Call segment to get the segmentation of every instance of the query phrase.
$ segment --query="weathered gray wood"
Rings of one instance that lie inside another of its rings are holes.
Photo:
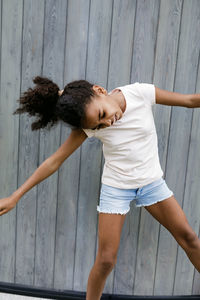
[[[193,114],[192,126],[191,133],[190,142],[190,146],[188,158],[188,165],[186,179],[186,185],[185,189],[183,209],[190,224],[197,234],[199,235],[200,222],[199,218],[200,214],[199,187],[198,183],[200,179],[200,164],[198,159],[200,146],[200,130],[199,132],[200,124],[200,109],[194,109]],[[184,281],[187,286],[184,289],[184,294],[200,294],[200,274],[196,271],[194,275],[194,269],[189,260],[183,256],[186,254],[181,251],[178,256],[176,272],[183,270],[188,274],[188,279],[186,275],[185,276],[186,278],[181,277],[181,281],[185,280]],[[180,288],[177,280],[175,288],[181,293],[181,289]],[[200,86],[198,82],[198,87],[196,92],[200,93]],[[181,263],[183,265],[179,271]]]
[[[182,1],[162,1],[160,7],[160,16],[158,26],[156,51],[154,77],[154,81],[155,85],[161,88],[173,91],[173,87],[176,68],[176,62],[178,50],[178,45],[182,7]],[[173,282],[176,259],[177,242],[176,242],[171,234],[163,226],[159,226],[159,232],[157,253],[157,257],[154,282],[154,288],[153,295],[173,295]],[[167,160],[168,142],[170,127],[170,116],[172,107],[168,106],[156,105],[153,108],[158,137],[158,141],[159,155],[162,168],[165,175]],[[167,178],[165,178],[169,188],[173,189]]]
[[[109,34],[110,38],[110,53],[109,60],[107,63],[107,54],[104,59],[108,65],[109,69],[108,88],[107,86],[108,91],[112,89],[121,83],[130,80],[130,72],[133,36],[133,30],[135,9],[136,1],[114,1],[112,16],[112,30]],[[103,292],[106,293],[115,293],[115,290],[120,290],[120,286],[118,289],[118,275],[121,270],[116,266],[114,270],[110,274],[107,279]],[[121,249],[125,247],[126,240],[122,242]],[[118,47],[119,43],[123,45],[123,47]],[[117,264],[120,265],[120,260],[118,260]],[[113,76],[114,73],[119,75],[117,76]],[[131,239],[127,242],[131,243]],[[125,293],[129,293],[128,289]],[[123,256],[122,260],[126,258]],[[125,238],[128,235],[124,235]],[[123,21],[126,19],[126,22]],[[126,34],[123,33],[126,32]],[[131,257],[128,258],[131,259]]]
[[[98,219],[97,207],[99,196],[101,168],[102,151],[101,142],[93,137],[91,140],[87,140],[82,147],[81,158],[80,184],[79,191],[78,216],[77,230],[76,251],[74,277],[74,289],[84,291],[87,284],[88,277],[95,260],[97,227]],[[95,84],[106,86],[106,78],[109,56],[109,45],[111,22],[111,2],[103,0],[105,1],[91,1],[90,5],[89,16],[85,12],[85,17],[89,17],[89,24],[87,40],[88,40],[87,49],[87,54],[85,58],[86,78],[89,81]],[[87,252],[87,256],[85,256],[86,250]]]
[[[58,192],[58,171],[46,180],[41,183],[38,187],[37,217],[36,240],[35,275],[35,285],[53,287],[54,281],[54,260],[56,241],[57,200]],[[43,42],[44,51],[43,62],[43,75],[49,77],[59,85],[62,86],[63,81],[65,38],[64,40],[65,33],[66,7],[67,1],[59,1],[51,0],[46,2],[45,9],[44,39]],[[39,164],[56,151],[60,145],[60,124],[48,132],[45,130],[40,130]]]
[[[26,284],[34,284],[35,252],[35,239],[36,241],[35,229],[37,225],[36,216],[36,207],[37,187],[34,187],[33,189],[22,197],[18,203],[17,208],[17,232],[16,265],[16,282]],[[41,73],[42,59],[43,29],[44,7],[44,3],[42,0],[32,1],[25,1],[24,6],[23,31],[22,44],[22,58],[21,81],[21,92],[25,91],[28,87],[33,86],[32,77]],[[19,151],[18,160],[19,166],[18,181],[18,185],[21,186],[25,180],[34,172],[38,165],[39,132],[31,132],[31,126],[32,118],[26,114],[20,116],[19,137]],[[37,14],[37,18],[33,17]]]
[[[19,120],[18,116],[13,117],[12,113],[16,106],[16,98],[19,97],[20,91],[20,75],[21,51],[22,29],[22,11],[23,5],[22,1],[14,0],[9,0],[7,1],[3,1],[2,12],[2,36],[1,59],[1,65],[0,112],[1,143],[0,144],[1,165],[0,172],[0,197],[3,198],[9,196],[17,187],[18,155],[18,146],[19,142],[18,138],[19,130]],[[1,252],[0,261],[0,280],[5,281],[14,282],[15,277],[16,229],[16,207],[8,214],[1,216],[0,221],[0,254]]]
[[[101,85],[109,91],[116,87],[137,81],[153,83],[160,88],[181,93],[200,93],[199,51],[200,47],[200,11],[199,0],[184,1],[144,0],[87,1],[83,0],[20,0],[0,0],[0,52],[1,56],[0,91],[0,198],[8,196],[29,177],[42,162],[54,152],[67,138],[72,130],[63,122],[49,132],[45,130],[31,132],[31,124],[34,119],[26,115],[15,116],[11,114],[18,105],[16,101],[20,93],[32,85],[32,77],[41,74],[51,78],[62,88],[70,81],[78,79],[86,79],[92,83]],[[104,158],[102,152],[102,144],[98,139],[92,138],[87,140],[60,168],[57,172],[22,197],[16,208],[0,218],[0,280],[53,288],[86,291],[87,280],[98,250],[98,214],[96,207],[99,202],[99,196]],[[154,219],[144,208],[138,210],[132,200],[131,210],[126,217],[122,232],[117,263],[107,279],[103,292],[139,295],[165,295],[200,294],[200,277],[184,252],[169,232]],[[193,229],[199,234],[200,219],[199,182],[200,178],[199,151],[200,109],[155,105],[152,107],[158,136],[159,157],[166,181],[185,213]]]
[[[197,182],[193,177],[192,171],[194,167],[194,161],[192,156],[196,153],[196,159],[198,159],[199,148],[192,148],[191,139],[192,130],[195,130],[194,125],[192,127],[193,109],[183,109],[181,113],[173,108],[173,111],[171,123],[172,125],[170,133],[170,149],[172,153],[171,157],[173,160],[173,167],[175,163],[180,175],[177,182],[178,184],[178,190],[174,186],[178,199],[181,203],[189,222],[198,235],[199,227],[199,218],[200,214],[199,205],[199,201],[193,198],[190,189],[193,180],[196,184],[196,188],[198,188]],[[195,0],[191,5],[186,1],[184,1],[179,45],[179,52],[177,60],[177,69],[175,81],[175,90],[187,93],[195,93],[195,89],[200,45],[200,30],[193,30],[193,27],[200,28],[200,8],[199,1]],[[177,259],[173,294],[191,294],[192,290],[194,267],[190,262],[182,248],[178,247]],[[178,131],[177,128],[181,128],[183,132]],[[173,178],[175,182],[177,176]]]
[[[110,33],[109,25],[111,23],[106,23],[107,27],[108,28],[104,27],[103,32],[107,32],[108,34],[105,38],[105,42],[104,50],[102,48],[101,52],[106,50],[108,51],[102,55],[102,63],[104,60],[104,67],[106,71],[108,65],[109,69],[109,73],[108,84],[107,90],[109,91],[118,85],[122,82],[129,81],[131,61],[132,47],[132,43],[135,8],[136,2],[134,1],[114,1],[113,10],[110,5],[109,11],[108,22],[111,18],[112,26],[112,30]],[[107,279],[103,292],[106,293],[115,293],[115,290],[117,290],[118,283],[117,274],[119,274],[119,268],[116,267],[110,274]],[[112,74],[116,73],[117,72],[118,76],[113,76]],[[125,17],[127,21],[125,24],[123,21]],[[119,44],[123,45],[123,47],[118,47]],[[110,54],[109,52],[109,41],[110,43]],[[125,243],[123,243],[122,247],[125,247]],[[105,76],[102,72],[102,78]],[[118,261],[118,265],[120,265],[120,261]],[[126,293],[130,293],[127,290]],[[102,80],[100,80],[101,85]],[[132,241],[130,239],[129,243]],[[119,19],[119,15],[121,16]],[[123,228],[127,231],[127,229]]]
[[[140,82],[147,82],[151,83],[153,78],[154,63],[155,57],[155,51],[158,19],[159,15],[159,1],[154,1],[148,2],[142,1],[138,3],[138,10],[136,19],[134,39],[133,57],[133,60],[131,76],[131,82],[139,81]],[[134,280],[133,293],[136,295],[148,295],[152,294],[153,290],[154,277],[156,257],[156,251],[158,235],[157,230],[158,224],[142,207],[141,211],[140,220],[138,231],[138,237],[136,261]],[[153,15],[153,22],[150,21]],[[134,55],[135,52],[138,55]]]
[[[59,175],[58,218],[57,217],[56,250],[54,284],[55,288],[63,288],[71,290],[75,289],[79,290],[79,287],[74,289],[75,282],[79,283],[79,278],[77,280],[74,274],[75,270],[75,261],[77,249],[77,224],[79,216],[79,208],[78,210],[79,197],[80,165],[81,153],[82,149],[80,147],[72,156],[68,158],[67,162],[61,167]],[[89,1],[68,1],[67,10],[65,17],[66,21],[65,30],[66,28],[66,37],[62,36],[63,40],[65,40],[65,58],[63,59],[64,69],[64,78],[63,87],[72,80],[76,80],[85,76],[85,64],[87,48],[87,35],[88,25]],[[71,131],[71,130],[63,125],[61,134],[62,144]],[[84,256],[84,252],[81,244],[78,245],[80,253]],[[80,266],[78,262],[77,267],[77,275],[79,276]],[[87,197],[87,202],[92,198]],[[84,260],[84,258],[80,256],[80,260]]]
[[[133,38],[131,42],[132,46],[130,54],[124,56],[129,56],[125,59],[131,58],[132,62],[130,60],[129,62],[128,74],[131,73],[131,78],[126,81],[134,82],[140,80],[139,78],[142,74],[142,72],[144,65],[149,75],[152,73],[153,61],[149,57],[154,54],[156,30],[156,26],[158,15],[158,10],[159,6],[157,1],[139,1],[137,4],[137,8],[136,12],[132,9],[131,16],[135,15],[134,26],[134,37],[131,31],[127,36]],[[135,273],[137,255],[138,237],[138,230],[140,226],[140,217],[141,209],[137,209],[132,202],[132,209],[126,220],[125,227],[127,224],[125,237],[127,234],[126,244],[121,243],[120,248],[121,252],[119,258],[118,271],[116,275],[118,279],[115,283],[114,293],[122,293],[131,294],[135,289],[135,283],[137,285]],[[149,21],[153,13],[154,19],[154,23],[153,21],[149,27]],[[125,272],[123,271],[129,267],[129,272]],[[125,65],[123,58],[120,62]],[[125,239],[122,235],[122,241]],[[133,54],[137,52],[137,56]],[[126,50],[127,48],[129,52],[129,48],[125,47]],[[148,284],[145,281],[145,286]],[[113,65],[113,72],[115,68]],[[151,79],[147,78],[150,82]],[[122,64],[120,67],[123,68]],[[148,39],[145,37],[148,36]],[[122,80],[123,81],[123,75]]]
[[[199,172],[200,168],[199,165],[199,161],[196,157],[200,156],[198,155],[200,154],[196,154],[197,156],[194,155],[193,160],[194,158],[194,162],[192,167],[193,169],[193,177],[194,179],[192,185],[193,190],[191,195],[194,206],[198,203],[199,204],[200,203],[199,198],[199,183],[198,185],[199,179]],[[199,113],[200,115],[200,109],[195,109],[193,113],[193,125],[191,133],[191,142],[194,146],[193,145],[193,149],[197,148],[196,149],[198,153],[200,139],[199,138],[199,124],[200,118]],[[192,294],[195,295],[200,294],[200,274],[195,268]],[[198,72],[196,89],[196,93],[200,93],[200,56],[199,59],[198,65],[199,67]],[[200,238],[200,225],[198,230],[197,230],[199,238]],[[200,221],[198,216],[198,219],[195,228],[197,227]]]

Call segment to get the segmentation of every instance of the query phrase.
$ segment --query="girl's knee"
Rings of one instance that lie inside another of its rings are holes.
[[[101,252],[103,253],[98,253],[97,260],[98,264],[100,265],[102,269],[108,270],[112,269],[115,265],[117,261],[117,256],[111,252],[110,253],[108,252]]]
[[[194,248],[199,247],[199,241],[198,237],[195,232],[194,232],[192,228],[185,227],[179,235],[178,238],[178,243],[184,248]]]

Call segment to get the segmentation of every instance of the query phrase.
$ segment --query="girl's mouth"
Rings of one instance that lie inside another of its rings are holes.
[[[115,115],[115,123],[118,119],[119,121],[119,117],[116,113]]]
[[[112,119],[111,124],[114,124],[118,119],[118,117],[115,113],[113,120]]]

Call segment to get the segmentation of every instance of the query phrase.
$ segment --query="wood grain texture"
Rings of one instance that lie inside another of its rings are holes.
[[[107,84],[107,88],[109,91],[118,86],[122,83],[129,82],[130,78],[130,71],[132,50],[133,36],[134,21],[136,1],[113,1],[113,7],[109,6],[109,13],[108,20],[106,23],[108,28],[104,28],[104,32],[108,34],[107,38],[109,42],[103,51],[107,50],[106,55],[102,56],[102,61],[106,59],[108,65],[104,68],[108,70]],[[116,267],[112,271],[109,275],[106,282],[104,289],[104,293],[117,293],[122,289],[120,285],[124,286],[124,281],[125,283],[124,291],[125,289],[127,294],[131,293],[132,288],[126,280],[127,279],[126,275],[121,268],[124,259],[130,259],[131,261],[132,256],[126,258],[123,254],[122,257],[122,261],[118,260]],[[123,241],[119,250],[121,253],[126,248],[127,250],[126,240],[127,233],[128,228],[125,224],[130,225],[125,222],[124,226],[123,230],[124,234],[125,232]],[[119,280],[120,272],[124,273],[124,277],[123,282]],[[111,31],[109,30],[110,23],[107,23],[110,19],[112,24]],[[125,23],[122,21],[126,18],[127,21]],[[131,244],[131,239],[127,242]],[[118,45],[123,45],[122,47],[118,47]],[[108,47],[108,46],[110,47],[110,52]]]
[[[73,287],[79,282],[79,278],[76,280],[75,270],[76,266],[77,238],[77,225],[79,217],[79,207],[78,209],[80,193],[79,188],[81,161],[81,148],[80,148],[69,157],[65,164],[62,165],[59,171],[58,210],[58,215],[56,239],[56,254],[55,265],[54,286],[56,288],[63,288],[71,290],[77,289]],[[64,76],[63,83],[64,87],[68,82],[84,77],[86,57],[88,23],[89,5],[89,1],[68,1],[65,16],[66,21],[65,30],[65,36],[62,34],[62,38],[65,43],[64,58],[62,61],[64,69],[63,72]],[[71,130],[63,125],[61,133],[62,144],[66,138],[66,133],[68,137]],[[79,264],[77,264],[77,272],[78,270]],[[80,250],[83,249],[80,244]],[[90,200],[87,196],[88,202]],[[62,18],[63,23],[64,18]]]
[[[193,111],[193,119],[191,135],[191,142],[193,150],[190,151],[190,162],[192,158],[194,163],[190,166],[189,167],[192,172],[191,191],[191,195],[190,195],[193,206],[194,207],[199,205],[199,184],[198,186],[199,178],[200,174],[199,173],[200,168],[199,165],[198,154],[197,154],[199,147],[199,124],[200,118],[199,113],[200,113],[199,109]],[[192,294],[196,295],[200,295],[200,274],[196,269],[194,272]],[[198,71],[196,83],[196,92],[200,94],[200,65],[198,61]],[[200,239],[200,233],[199,216],[198,214],[198,218],[194,228]],[[191,151],[193,151],[193,153],[191,153]]]
[[[1,198],[9,196],[13,191],[17,189],[18,173],[18,155],[19,141],[18,137],[19,133],[19,117],[11,115],[16,105],[15,101],[20,94],[21,61],[22,22],[23,4],[21,0],[7,1],[2,1],[2,32],[1,55],[1,61],[0,108],[0,121],[1,135],[0,151],[1,157],[0,180],[0,196]],[[0,261],[0,281],[6,281],[13,282],[15,279],[16,237],[16,216],[17,212],[15,207],[10,213],[5,215],[0,218],[0,226],[1,230],[0,239],[0,250],[1,254]]]
[[[34,285],[35,259],[35,250],[36,236],[35,232],[37,225],[37,186],[30,190],[30,192],[25,194],[17,205],[17,214],[16,229],[17,233],[16,246],[16,273],[15,282]],[[44,9],[44,2],[41,0],[24,1],[23,14],[22,52],[21,79],[21,94],[31,86],[33,86],[32,78],[36,75],[41,74],[42,59],[43,37]],[[25,180],[33,173],[38,166],[39,133],[40,132],[32,132],[30,128],[33,120],[29,115],[26,114],[19,117],[19,146],[18,163],[19,167],[18,174],[18,186],[21,186]],[[37,14],[37,18],[33,17]]]
[[[97,228],[98,218],[97,207],[99,196],[101,172],[102,148],[101,142],[95,138],[87,139],[82,147],[81,152],[81,164],[79,193],[78,214],[75,263],[74,278],[74,290],[86,291],[85,290],[89,273],[95,261]],[[91,1],[88,12],[87,44],[85,60],[85,79],[95,84],[99,84],[106,87],[106,76],[108,68],[109,43],[111,23],[111,1]],[[84,255],[87,251],[87,256]]]
[[[154,84],[162,89],[184,93],[200,93],[200,71],[199,62],[200,40],[200,9],[199,0],[150,0],[108,0],[0,0],[0,68],[0,198],[6,197],[16,190],[35,170],[45,159],[55,152],[67,138],[71,131],[68,125],[62,123],[50,130],[31,131],[31,123],[36,119],[25,115],[13,116],[12,112],[19,106],[16,101],[20,94],[33,84],[32,80],[35,75],[47,76],[57,83],[61,90],[69,81],[85,79],[94,84],[98,84],[110,91],[116,87],[139,81]],[[101,141],[95,138],[86,140],[53,175],[25,194],[14,209],[0,218],[0,280],[56,289],[86,291],[88,277],[98,250],[98,213],[96,209],[99,202],[99,198],[104,160]],[[122,232],[117,262],[107,279],[103,293],[135,295],[193,295],[200,294],[200,277],[183,250],[168,231],[162,226],[143,208],[136,208],[133,200],[130,211],[126,217]],[[199,234],[200,222],[200,199],[199,195],[200,167],[199,158],[200,136],[199,131],[200,113],[199,109],[153,105],[152,109],[157,130],[159,155],[166,182],[184,211],[192,228]]]
[[[181,137],[179,135],[179,144],[177,140],[173,152],[179,151],[183,168],[179,169],[182,180],[184,194],[176,194],[182,202],[183,211],[184,210],[189,223],[198,235],[199,231],[200,204],[196,197],[193,196],[193,192],[197,189],[197,184],[200,173],[200,171],[195,175],[193,172],[195,167],[194,156],[198,162],[199,144],[195,146],[192,139],[194,137],[193,130],[195,133],[195,139],[199,140],[199,135],[196,128],[196,125],[199,130],[198,122],[195,122],[194,114],[200,113],[198,109],[190,109],[182,112],[182,121],[179,114],[171,120],[176,126],[176,128],[183,128]],[[194,1],[191,7],[187,1],[184,1],[183,8],[181,27],[179,46],[179,53],[177,61],[177,74],[175,82],[175,88],[184,92],[189,91],[196,92],[196,81],[198,69],[200,42],[200,30],[193,30],[194,26],[200,27],[200,8],[199,1]],[[177,254],[177,259],[174,286],[174,294],[191,294],[193,285],[194,268],[187,258],[183,250],[179,246]],[[171,132],[175,138],[175,130]],[[180,147],[183,147],[181,152],[180,154]],[[183,80],[187,81],[183,84]]]
[[[178,50],[178,45],[180,30],[181,30],[180,26],[182,10],[182,1],[161,1],[160,6],[156,51],[154,75],[154,79],[155,85],[160,86],[161,88],[173,91],[174,79],[176,75],[176,62]],[[154,286],[153,295],[173,295],[173,290],[174,276],[176,260],[177,244],[173,237],[163,226],[159,225],[158,232],[157,258],[154,279]],[[175,178],[171,177],[175,175],[176,169],[171,167],[169,178],[166,175],[167,168],[168,142],[170,131],[170,120],[173,107],[157,105],[153,107],[153,109],[158,136],[158,144],[160,160],[162,168],[165,174],[165,179],[169,187],[174,193],[176,198],[177,193],[173,184]],[[179,107],[180,110],[183,109]]]
[[[55,172],[52,176],[38,185],[37,206],[37,215],[35,267],[35,285],[40,286],[48,286],[53,288],[54,284],[54,260],[55,256],[57,219],[58,189],[59,172]],[[42,75],[50,78],[60,86],[63,86],[63,79],[64,67],[63,63],[64,59],[65,40],[64,40],[66,24],[66,15],[67,5],[66,1],[57,1],[51,0],[45,2],[44,20],[43,53],[43,64]],[[60,141],[61,123],[57,126],[53,127],[50,131],[40,130],[39,157],[38,159],[40,164],[48,157],[56,151],[60,145]]]
[[[133,48],[133,53],[131,75],[131,82],[139,81],[140,82],[152,82],[153,80],[154,68],[156,40],[159,14],[159,8],[160,6],[158,1],[137,1],[137,7]],[[158,239],[158,223],[142,208],[140,208],[141,212],[139,221],[138,232],[137,249],[135,261],[135,270],[133,291],[134,295],[149,295],[153,293],[154,274],[155,270],[157,241]]]

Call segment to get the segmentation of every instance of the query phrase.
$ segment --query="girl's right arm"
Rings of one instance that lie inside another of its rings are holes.
[[[81,129],[72,130],[69,136],[65,142],[59,147],[57,151],[44,161],[35,171],[11,196],[6,198],[0,199],[0,215],[6,213],[13,208],[23,195],[36,185],[54,173],[71,154],[84,142],[87,137],[86,133]]]

